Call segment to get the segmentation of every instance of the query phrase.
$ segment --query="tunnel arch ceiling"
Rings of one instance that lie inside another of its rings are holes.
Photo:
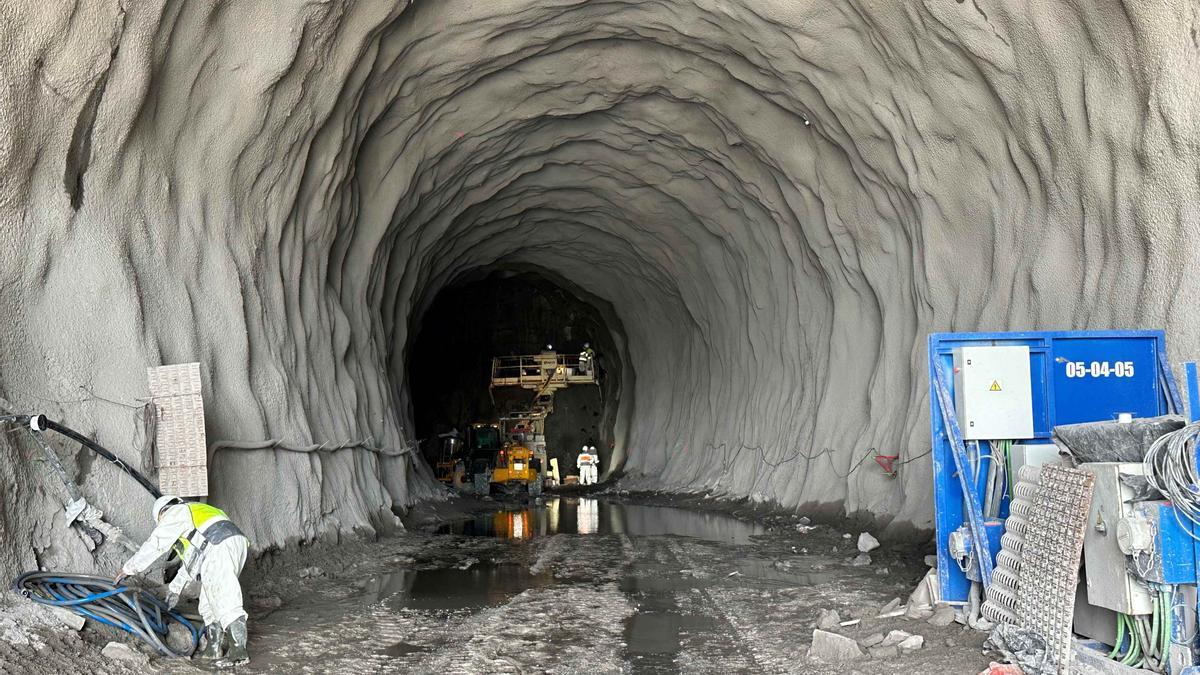
[[[870,446],[916,456],[927,447],[922,337],[928,330],[1164,325],[1179,355],[1195,347],[1194,320],[1171,303],[1197,294],[1184,269],[1195,262],[1197,149],[1195,9],[1187,3],[953,2],[468,2],[369,3],[161,2],[126,8],[101,1],[75,12],[49,5],[4,9],[13,93],[0,118],[9,139],[0,155],[13,179],[0,186],[2,222],[33,256],[5,250],[0,288],[7,306],[23,308],[0,345],[3,394],[19,405],[35,406],[30,390],[64,401],[83,383],[107,383],[109,393],[130,401],[144,395],[144,365],[200,359],[210,386],[210,439],[369,439],[395,449],[411,442],[402,359],[415,304],[463,271],[504,262],[542,265],[611,304],[629,334],[629,358],[637,377],[626,484],[776,500],[788,507],[820,502],[928,524],[929,466],[914,461],[895,482],[869,470],[845,474]],[[263,545],[388,525],[392,508],[430,494],[429,479],[403,460],[353,453],[311,458],[268,452],[224,455],[212,470],[216,497],[236,511],[278,514],[251,534]],[[128,444],[127,424],[92,406],[51,410],[119,448]],[[144,496],[99,489],[114,476],[102,465],[86,479],[110,514],[134,513]],[[267,496],[248,476],[275,476],[279,489]]]

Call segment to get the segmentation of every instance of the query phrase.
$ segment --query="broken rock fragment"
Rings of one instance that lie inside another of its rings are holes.
[[[808,654],[810,658],[824,662],[832,663],[848,661],[862,657],[863,653],[856,640],[827,631],[816,629],[813,633],[813,640]]]

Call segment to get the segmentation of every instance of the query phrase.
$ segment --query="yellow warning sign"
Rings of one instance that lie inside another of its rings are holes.
[[[998,392],[1002,391],[1001,387],[998,380],[994,380],[989,389],[989,391]]]

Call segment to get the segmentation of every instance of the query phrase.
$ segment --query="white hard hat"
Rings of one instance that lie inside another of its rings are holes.
[[[152,518],[156,520],[160,517],[162,511],[168,506],[177,502],[182,503],[182,499],[175,495],[163,495],[156,500],[152,507]]]

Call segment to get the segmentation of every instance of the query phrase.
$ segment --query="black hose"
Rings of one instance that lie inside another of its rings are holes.
[[[119,458],[110,451],[90,439],[71,429],[47,418],[43,415],[38,415],[38,427],[52,430],[75,441],[111,462],[115,464],[142,486],[156,499],[162,496],[161,491],[142,474]]]
[[[149,592],[124,585],[117,585],[110,579],[95,576],[62,574],[51,572],[36,571],[23,574],[13,582],[13,590],[42,605],[58,607],[110,626],[129,632],[149,644],[163,656],[189,658],[199,645],[200,630],[180,612],[167,609],[166,604]],[[188,629],[190,640],[189,647],[177,651],[168,644],[169,627],[173,621]]]

